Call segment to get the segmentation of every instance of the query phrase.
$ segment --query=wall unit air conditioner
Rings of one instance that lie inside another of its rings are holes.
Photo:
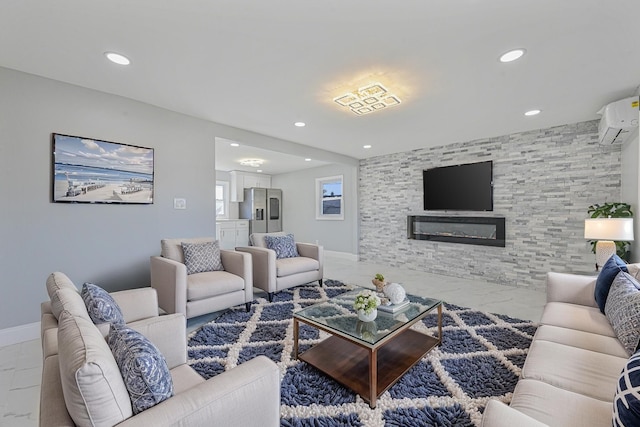
[[[633,96],[608,104],[597,113],[602,115],[598,128],[599,132],[599,143],[604,145],[619,144],[624,143],[635,127],[638,127],[639,113],[639,96]]]

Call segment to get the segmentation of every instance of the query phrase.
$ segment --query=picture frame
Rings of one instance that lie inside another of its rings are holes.
[[[316,220],[343,220],[344,216],[343,175],[337,175],[328,177],[316,178]]]
[[[154,149],[138,146],[83,137],[52,133],[52,202],[57,203],[93,203],[116,204],[152,204],[154,197]]]

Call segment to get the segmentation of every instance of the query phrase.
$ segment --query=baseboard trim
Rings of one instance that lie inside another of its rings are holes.
[[[342,252],[325,250],[325,254],[328,255],[353,261],[358,261],[358,255],[356,254]]]
[[[38,339],[40,335],[40,321],[32,323],[4,329],[0,329],[0,347],[2,347]]]

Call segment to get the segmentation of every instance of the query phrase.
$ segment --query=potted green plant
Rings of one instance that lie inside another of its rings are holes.
[[[377,273],[372,281],[372,282],[376,287],[376,291],[379,292],[383,292],[383,289],[386,284],[385,279],[383,275],[379,273]]]
[[[596,204],[590,205],[587,211],[591,218],[629,218],[633,217],[633,213],[629,204],[621,202],[610,202],[612,203]],[[629,250],[630,246],[629,242],[620,241],[616,241],[616,254],[626,261],[629,261],[630,256],[630,252]],[[590,243],[592,252],[595,253],[595,249],[597,241],[591,239]]]

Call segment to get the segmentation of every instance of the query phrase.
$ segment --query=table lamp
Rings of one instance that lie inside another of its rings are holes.
[[[606,262],[612,255],[616,253],[616,246],[615,241],[634,241],[633,222],[633,218],[592,218],[585,220],[584,234],[584,238],[597,241],[595,250],[596,252],[596,270]]]

